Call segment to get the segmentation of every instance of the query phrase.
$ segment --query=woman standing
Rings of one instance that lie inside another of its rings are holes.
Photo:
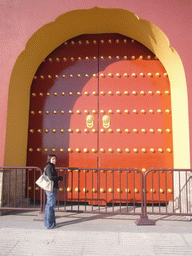
[[[47,161],[47,165],[45,169],[45,173],[49,178],[49,179],[53,181],[54,185],[53,186],[53,192],[46,191],[47,199],[45,207],[44,220],[44,226],[49,229],[53,228],[56,226],[55,215],[55,208],[58,185],[58,182],[62,181],[63,177],[62,176],[58,176],[55,167],[57,159],[55,155],[51,154],[48,157]]]

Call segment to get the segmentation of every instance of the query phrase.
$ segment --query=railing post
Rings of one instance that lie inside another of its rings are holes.
[[[41,209],[37,216],[34,218],[34,221],[44,221],[44,211],[45,199],[44,201],[45,197],[45,193],[40,187],[40,209]],[[40,171],[40,175],[42,175],[42,170],[38,168]]]
[[[40,191],[40,207],[41,209],[37,216],[34,218],[34,221],[44,221],[44,205],[45,203],[43,199],[45,199],[45,195],[43,198],[44,192],[44,190],[43,192],[41,188]]]
[[[147,173],[151,170],[147,171],[144,175],[144,180],[143,178],[143,174],[141,177],[141,186],[142,192],[143,204],[141,208],[142,210],[141,216],[139,218],[135,223],[139,226],[140,225],[154,225],[156,224],[154,220],[150,220],[147,215],[147,207],[146,192],[147,192],[146,187],[146,181]]]

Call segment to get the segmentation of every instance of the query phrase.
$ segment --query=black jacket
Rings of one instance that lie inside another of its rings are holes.
[[[63,179],[63,177],[62,176],[58,176],[57,173],[56,168],[55,170],[55,165],[52,163],[48,162],[46,167],[45,168],[45,173],[49,178],[49,179],[53,181],[54,183],[53,187],[56,188],[58,188],[58,181]]]

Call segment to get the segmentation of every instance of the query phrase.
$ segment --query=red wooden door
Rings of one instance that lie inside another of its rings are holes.
[[[92,129],[97,129],[98,101],[98,77],[94,75],[98,73],[98,45],[94,42],[95,36],[91,35],[88,36],[80,36],[74,40],[67,41],[49,55],[40,66],[35,75],[31,89],[30,115],[29,120],[28,153],[27,165],[37,165],[43,168],[46,163],[47,154],[54,153],[58,156],[58,161],[57,165],[61,166],[82,167],[97,167],[97,154],[92,154],[92,149],[97,148],[97,133]],[[86,120],[89,115],[94,115],[93,127],[88,128],[86,124]],[[89,157],[86,157],[84,148],[89,148]]]
[[[170,84],[164,68],[160,62],[148,49],[139,43],[120,35],[114,34],[106,34],[100,36],[99,52],[99,131],[99,168],[136,168],[144,171],[153,168],[173,168],[172,141],[172,136],[171,132],[172,128],[170,91]],[[119,190],[122,198],[126,199],[127,183],[126,174],[120,179],[119,173],[112,174],[108,174],[107,181],[109,189],[113,187],[113,179],[117,181],[114,190],[115,198],[119,198]],[[135,177],[136,191],[136,200],[141,197],[140,185],[140,174],[135,174],[136,176],[129,174],[129,199],[133,198],[134,194],[132,181]],[[159,199],[158,183],[155,187],[156,192],[153,196],[154,201]],[[106,179],[106,174],[101,174],[101,186],[105,187]],[[165,185],[165,174],[162,174],[161,187],[163,189]],[[169,173],[168,182],[172,187],[172,175]],[[152,184],[148,184],[148,189],[152,189]],[[152,199],[152,195],[148,196],[148,200]],[[165,199],[165,194],[160,198]],[[107,197],[112,199],[113,195]],[[105,198],[104,194],[100,197]],[[170,193],[167,197],[171,198]]]
[[[58,166],[85,168],[136,168],[144,171],[151,168],[173,168],[172,143],[172,132],[170,85],[164,67],[146,47],[124,36],[117,34],[102,34],[100,35],[83,35],[70,40],[63,44],[50,54],[40,66],[35,75],[31,89],[31,96],[29,126],[28,148],[27,165],[35,165],[43,168],[46,162],[46,158],[49,153],[55,153],[58,158]],[[115,199],[119,199],[119,177],[117,172],[115,178],[110,171],[107,180],[107,189],[112,187],[113,180],[115,180]],[[80,185],[80,198],[84,198],[85,179],[81,174]],[[99,178],[102,186],[106,185],[106,174],[104,171]],[[79,174],[75,173],[73,188],[78,187]],[[89,181],[87,198],[91,197],[92,185]],[[122,186],[122,198],[126,198],[125,187],[125,182]],[[140,178],[136,175],[136,182],[140,187]],[[130,186],[130,193],[129,198],[133,197],[133,190]],[[92,180],[91,173],[87,173],[87,179]],[[136,197],[140,200],[141,194],[139,190]],[[94,182],[97,182],[98,177],[95,172]],[[108,195],[107,201],[111,202],[112,196]],[[100,197],[105,199],[105,191]],[[173,178],[170,174],[169,181]],[[166,178],[161,178],[163,183]],[[67,197],[70,198],[70,192]]]

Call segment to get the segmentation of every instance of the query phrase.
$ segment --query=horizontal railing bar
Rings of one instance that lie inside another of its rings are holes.
[[[82,168],[68,167],[56,167],[57,170],[61,169],[72,170],[88,170],[92,171],[93,170],[97,170],[102,171],[100,170],[113,171],[137,171],[141,173],[144,173],[142,172],[141,171],[141,170],[133,168],[129,169],[130,168],[86,168],[80,167]]]
[[[187,172],[192,172],[192,169],[150,169],[146,171],[145,174],[146,176],[149,172],[156,171],[167,171],[178,172],[182,171]]]
[[[85,211],[81,210],[77,211],[79,210],[67,210],[57,209],[54,211],[59,212],[70,212],[85,213],[95,213],[104,214],[117,215],[117,214],[124,215],[141,215],[141,213],[134,213],[136,212],[132,213],[129,213],[125,212],[125,213],[118,211],[113,211],[115,212],[111,211],[107,211],[107,213],[103,208],[103,211],[99,210],[101,211],[97,210],[99,211],[95,210],[91,211],[87,210]]]
[[[41,171],[42,171],[39,167],[33,166],[0,166],[0,169],[37,169]]]
[[[18,207],[0,207],[0,210],[13,210],[28,211],[39,211],[42,209],[39,207],[35,208],[37,207],[33,208],[35,207],[29,208],[22,207],[24,208]]]
[[[166,215],[173,216],[192,216],[192,213],[177,213],[169,212],[171,213],[165,212],[167,213],[159,212],[153,212],[147,211],[147,214],[154,215],[161,215],[168,216]]]

